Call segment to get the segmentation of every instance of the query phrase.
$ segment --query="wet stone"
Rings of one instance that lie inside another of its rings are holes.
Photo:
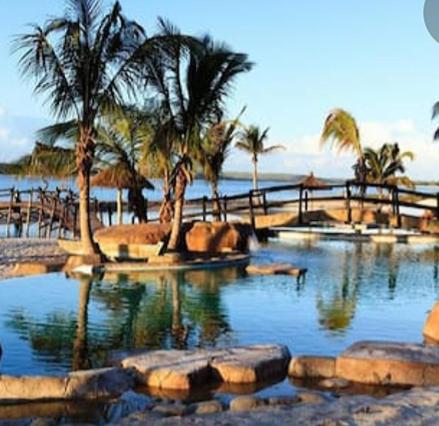
[[[276,396],[268,398],[267,403],[271,406],[291,406],[296,404],[300,401],[297,395],[293,395],[291,396]]]
[[[194,410],[195,414],[201,415],[219,413],[223,411],[224,410],[223,406],[221,402],[216,400],[212,400],[210,401],[206,401],[195,404]]]
[[[265,404],[264,401],[258,398],[250,396],[239,396],[232,400],[230,404],[230,411],[235,412],[248,411],[259,408]]]

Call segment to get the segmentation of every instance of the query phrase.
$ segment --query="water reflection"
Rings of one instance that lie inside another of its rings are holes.
[[[17,333],[21,339],[28,341],[33,351],[40,358],[50,363],[66,365],[70,363],[73,370],[80,370],[103,365],[110,350],[148,348],[152,349],[165,348],[185,349],[191,347],[215,346],[220,337],[224,338],[231,330],[221,298],[221,287],[234,281],[242,272],[232,268],[219,273],[200,271],[181,273],[148,273],[128,275],[108,274],[99,279],[79,278],[77,311],[76,316],[72,313],[63,313],[62,308],[56,308],[45,316],[43,322],[23,309],[11,313],[6,325]],[[91,304],[93,308],[92,320],[90,321]]]

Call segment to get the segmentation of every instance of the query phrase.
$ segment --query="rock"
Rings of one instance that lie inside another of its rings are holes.
[[[125,391],[129,389],[134,385],[134,381],[131,375],[121,369],[115,368],[106,369],[92,370],[71,373],[66,377],[25,376],[17,377],[0,375],[0,402],[15,401],[52,400],[95,399],[118,396]]]
[[[374,385],[405,385],[420,386],[439,385],[439,347],[405,343],[387,342],[358,342],[350,347],[337,358],[336,365],[336,376],[351,381]]]
[[[298,392],[296,396],[297,396],[299,402],[305,404],[321,404],[327,402],[328,402],[329,398],[320,393],[316,392],[308,391],[301,391],[299,392]]]
[[[290,363],[288,372],[289,376],[302,379],[331,378],[335,376],[335,365],[336,361],[334,357],[303,356],[293,357]]]
[[[190,412],[187,406],[186,406],[182,404],[178,403],[176,404],[160,404],[154,407],[152,410],[155,413],[157,413],[166,417],[181,417],[186,415]]]
[[[145,395],[137,393],[133,391],[128,391],[123,393],[117,401],[109,405],[108,410],[107,408],[106,418],[108,422],[113,422],[125,417],[135,412],[140,411],[144,411],[149,410],[153,408],[153,404],[150,398]]]
[[[141,223],[143,224],[125,225],[120,225],[108,227],[97,230],[94,234],[94,239],[98,244],[107,243],[114,243],[122,245],[135,244],[156,244],[164,240],[169,236],[171,229],[171,224]]]
[[[195,404],[194,409],[195,414],[201,415],[218,413],[223,411],[223,406],[221,402],[217,400],[212,400],[210,401],[206,401]]]
[[[37,400],[60,399],[64,399],[65,397],[66,378],[62,377],[23,376],[19,377],[0,375],[0,402]]]
[[[328,378],[330,379],[326,379],[319,382],[319,386],[323,388],[330,389],[342,389],[347,387],[351,384],[347,380],[339,378]]]
[[[73,372],[68,375],[66,383],[65,395],[66,399],[98,399],[118,396],[134,387],[134,380],[133,375],[129,372],[119,368],[104,368],[100,369]]]
[[[264,405],[264,401],[255,397],[249,396],[241,396],[234,398],[230,403],[230,411],[235,412],[245,411],[249,411],[260,407]]]
[[[435,343],[439,344],[439,302],[437,302],[429,314],[427,318],[426,322],[424,326],[423,333],[425,339],[427,343]]]
[[[158,388],[175,389],[181,390],[190,389],[196,385],[207,383],[211,381],[211,370],[208,357],[206,351],[157,350],[159,351],[148,351],[124,358],[120,363],[123,368],[132,368],[136,370],[139,381],[147,386]]]
[[[289,264],[260,264],[256,265],[251,265],[247,266],[246,271],[248,274],[259,275],[285,275],[300,276],[306,273],[306,269],[302,269],[298,268],[293,265]]]
[[[212,357],[211,366],[222,381],[232,383],[253,383],[274,378],[280,376],[285,376],[287,371],[290,355],[288,348],[281,345],[255,345],[255,346],[231,348],[222,351],[221,355]]]
[[[296,404],[301,401],[297,395],[293,395],[291,396],[276,396],[268,398],[267,403],[271,406],[292,406]]]
[[[186,232],[185,239],[187,250],[191,252],[208,253],[221,253],[233,251],[248,252],[248,242],[249,238],[252,234],[251,226],[247,224],[220,222],[195,222],[190,229]]]

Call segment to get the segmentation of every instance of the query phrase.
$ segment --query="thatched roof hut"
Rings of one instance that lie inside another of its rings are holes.
[[[132,178],[130,174],[126,168],[122,165],[115,165],[104,169],[91,178],[91,185],[94,186],[106,188],[114,188],[119,190],[132,188],[133,184]],[[139,181],[138,182],[142,188],[154,190],[154,186],[149,180],[142,176],[138,176]]]
[[[313,172],[310,173],[310,174],[299,182],[304,188],[312,190],[327,188],[328,185],[324,181],[319,179],[315,177]]]

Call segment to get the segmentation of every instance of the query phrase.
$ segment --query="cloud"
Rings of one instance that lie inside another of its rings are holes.
[[[377,148],[384,143],[398,142],[403,150],[410,150],[414,152],[416,157],[414,162],[407,162],[407,173],[415,179],[439,179],[438,167],[439,161],[439,144],[432,143],[432,135],[420,131],[412,119],[401,119],[390,122],[382,122],[372,121],[359,123],[360,131],[363,145]],[[282,159],[279,167],[290,173],[304,174],[313,171],[319,175],[331,177],[347,177],[352,175],[352,165],[356,160],[352,153],[346,152],[339,154],[328,146],[321,148],[319,143],[320,135],[316,133],[302,136],[292,141],[282,143],[288,148]]]

